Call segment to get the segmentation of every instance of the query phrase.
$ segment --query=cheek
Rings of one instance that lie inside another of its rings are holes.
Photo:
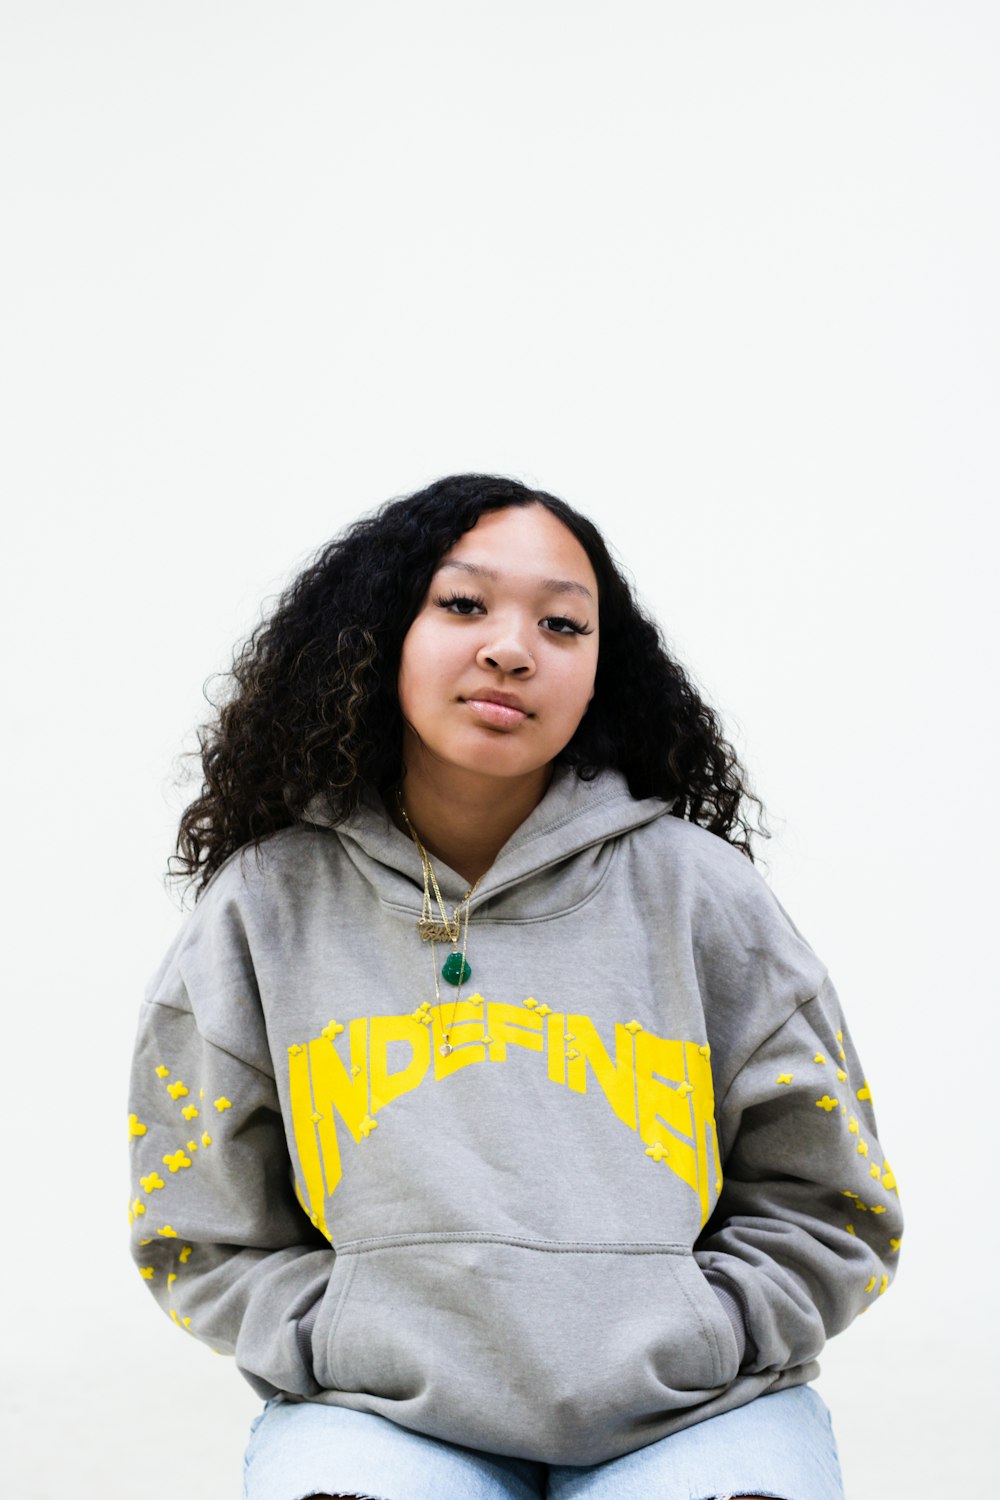
[[[596,672],[596,656],[584,663],[575,663],[572,671],[568,672],[563,682],[563,690],[567,713],[575,713],[580,717],[594,696]]]
[[[446,663],[446,643],[435,630],[433,621],[420,615],[411,627],[403,642],[397,679],[397,698],[405,717],[412,717],[412,712],[419,712],[421,703],[433,695],[442,670]]]
[[[397,697],[400,708],[405,718],[409,718],[414,705],[419,675],[416,670],[417,647],[412,629],[404,640],[397,679]]]

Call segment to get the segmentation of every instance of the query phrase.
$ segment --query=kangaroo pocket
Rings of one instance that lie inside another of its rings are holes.
[[[317,1379],[325,1390],[340,1393],[345,1404],[377,1411],[413,1429],[473,1447],[556,1463],[594,1463],[619,1444],[619,1434],[714,1397],[737,1376],[738,1351],[727,1315],[686,1247],[579,1244],[442,1234],[358,1241],[338,1248],[337,1274],[313,1332]]]

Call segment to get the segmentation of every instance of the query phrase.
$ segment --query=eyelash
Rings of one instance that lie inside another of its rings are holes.
[[[436,598],[435,602],[440,608],[448,609],[457,604],[473,604],[485,610],[485,601],[479,596],[455,592],[450,595]],[[568,630],[556,630],[551,633],[559,635],[589,635],[593,631],[578,621],[566,616],[547,616],[546,620],[562,626],[569,626]],[[471,612],[454,610],[454,613],[466,618],[471,617]]]

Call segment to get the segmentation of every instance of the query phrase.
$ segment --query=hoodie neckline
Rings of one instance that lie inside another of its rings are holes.
[[[674,804],[657,798],[634,799],[621,772],[602,770],[593,780],[584,781],[571,766],[557,766],[545,795],[505,843],[481,881],[469,908],[472,912],[508,889],[584,850],[665,815]],[[389,905],[418,913],[423,890],[422,870],[419,855],[411,838],[396,827],[377,792],[367,787],[358,808],[345,819],[336,822],[324,793],[317,793],[306,805],[300,817],[303,822],[331,828],[345,844],[354,844],[363,857],[406,878],[405,887],[391,881],[392,891],[381,893]],[[435,858],[434,867],[443,896],[453,904],[465,898],[469,883],[448,865]]]

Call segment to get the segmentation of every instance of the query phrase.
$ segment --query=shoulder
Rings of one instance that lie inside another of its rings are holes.
[[[328,830],[299,823],[267,835],[257,843],[247,843],[232,853],[213,874],[191,910],[187,911],[164,959],[148,988],[153,991],[167,976],[206,963],[247,955],[252,933],[269,914],[309,893],[322,865],[326,867],[341,854],[339,842]]]
[[[668,812],[634,829],[629,836],[635,847],[646,858],[663,862],[659,868],[670,868],[673,878],[703,882],[714,891],[721,888],[732,894],[746,893],[750,898],[769,888],[758,867],[733,844],[702,826]]]
[[[214,873],[204,890],[192,915],[217,913],[234,907],[249,910],[259,902],[270,903],[282,893],[307,889],[319,866],[326,868],[341,856],[341,842],[332,831],[312,824],[297,823],[267,834],[258,843],[247,843],[235,851]]]
[[[236,850],[212,875],[192,910],[188,911],[161,961],[146,985],[144,998],[148,1014],[187,1016],[205,1040],[265,1073],[272,1072],[260,992],[260,964],[267,959],[276,928],[294,908],[299,892],[304,899],[316,874],[316,861],[329,857],[329,849],[340,841],[321,829],[296,824]]]
[[[803,997],[816,992],[828,970],[793,921],[760,868],[732,844],[703,827],[668,813],[630,834],[632,868],[642,903],[646,908],[666,907],[690,931],[695,950],[716,955],[718,961],[734,969],[742,969],[748,959],[794,976],[793,987]]]

